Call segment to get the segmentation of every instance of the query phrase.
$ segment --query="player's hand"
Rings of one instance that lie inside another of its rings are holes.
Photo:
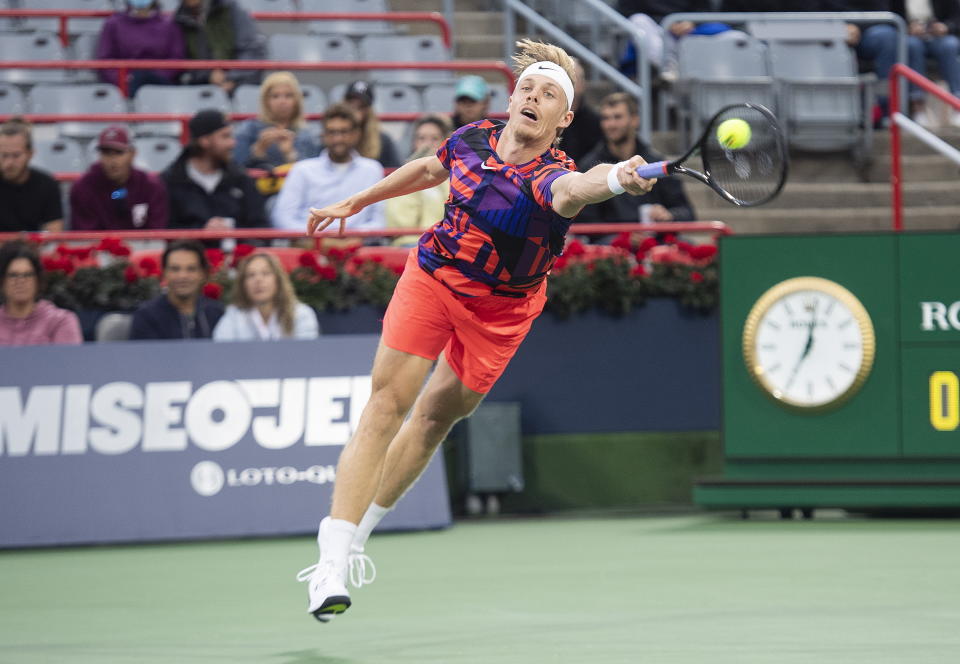
[[[628,194],[636,196],[642,195],[649,192],[657,181],[656,179],[646,179],[637,175],[636,169],[647,163],[641,156],[635,155],[628,160],[618,171],[618,181],[624,188]]]
[[[353,203],[351,199],[347,199],[323,208],[310,208],[309,213],[310,215],[307,224],[307,235],[312,237],[316,232],[324,230],[334,222],[339,220],[339,235],[343,235],[347,218],[352,216],[362,210],[363,206]]]

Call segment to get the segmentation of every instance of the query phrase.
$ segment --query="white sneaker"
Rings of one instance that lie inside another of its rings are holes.
[[[960,127],[960,111],[952,111],[950,117],[950,124],[954,127]]]
[[[348,571],[350,584],[357,588],[372,583],[376,578],[376,568],[371,558],[364,553],[364,548],[356,545],[351,545],[351,549],[348,558]]]
[[[913,120],[922,127],[929,130],[938,128],[939,124],[935,117],[925,106],[914,113]]]
[[[308,582],[308,612],[321,622],[328,622],[335,616],[347,610],[352,603],[346,585],[346,566],[340,566],[335,561],[323,559],[321,554],[321,561],[302,570],[296,576],[298,582]],[[321,521],[318,536],[318,542],[322,555],[324,536],[329,517]]]

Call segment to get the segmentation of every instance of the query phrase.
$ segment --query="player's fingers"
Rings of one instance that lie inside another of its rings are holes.
[[[639,167],[647,163],[645,159],[639,155],[635,155],[628,160],[624,169],[622,169],[622,175],[626,175],[626,178],[621,179],[621,183],[631,194],[636,195],[649,192],[656,182],[655,178],[648,179],[640,177],[636,172]]]
[[[346,219],[344,218],[340,218],[340,222],[338,235],[343,237],[345,231]]]

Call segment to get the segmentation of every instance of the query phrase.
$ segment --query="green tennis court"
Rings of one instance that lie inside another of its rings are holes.
[[[378,581],[354,592],[354,607],[329,625],[320,625],[305,613],[306,590],[292,578],[299,569],[316,561],[313,538],[0,552],[0,660],[4,662],[270,662],[292,664],[622,662],[679,663],[940,663],[960,661],[960,567],[957,556],[960,525],[948,520],[867,520],[832,518],[812,521],[736,520],[710,515],[497,520],[460,523],[449,531],[375,536],[367,549],[378,565]]]

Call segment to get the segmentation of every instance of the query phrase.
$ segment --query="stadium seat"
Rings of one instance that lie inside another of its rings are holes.
[[[0,42],[0,64],[4,61],[30,60],[39,61],[60,61],[67,59],[58,37],[52,33],[13,33],[4,35]],[[58,69],[38,70],[8,69],[0,66],[0,82],[18,83],[63,82],[71,80],[71,76],[67,71]]]
[[[857,62],[852,52],[842,40],[830,41],[819,40],[801,41],[791,39],[790,41],[773,41],[769,44],[772,74],[779,84],[780,99],[779,106],[791,146],[809,150],[869,150],[871,124],[865,116],[870,105],[866,96],[869,87],[859,78]],[[856,156],[866,158],[866,154],[857,152]]]
[[[506,113],[508,104],[508,100],[511,92],[507,89],[507,85],[503,83],[494,83],[489,85],[491,97],[490,100],[490,111],[494,113]]]
[[[360,51],[362,60],[380,62],[445,62],[450,60],[450,55],[439,36],[429,35],[414,36],[398,35],[370,35],[362,39]],[[394,83],[422,84],[452,80],[452,72],[445,70],[373,70],[370,75],[373,80]]]
[[[742,102],[760,103],[776,113],[774,81],[769,71],[766,45],[758,40],[743,33],[733,31],[715,36],[687,36],[679,41],[679,64],[678,87],[681,99],[677,106],[681,116],[686,116],[693,137],[698,137],[703,124],[717,111],[730,104]],[[684,144],[689,141],[685,135]]]
[[[71,138],[59,138],[54,140],[44,139],[38,139],[34,141],[33,149],[34,153],[30,164],[37,168],[51,172],[83,172],[86,168],[86,160],[79,144]]]
[[[27,99],[21,90],[16,86],[4,83],[0,83],[0,114],[22,114],[27,112],[28,106]]]
[[[387,84],[375,86],[374,99],[373,107],[376,113],[423,113],[423,106],[420,94],[412,86],[400,84]]]
[[[432,113],[449,113],[453,111],[455,101],[454,97],[455,91],[455,83],[434,83],[426,86],[422,94],[423,108],[425,112]]]
[[[134,161],[135,167],[149,172],[163,172],[180,154],[182,147],[179,140],[171,137],[160,136],[156,137],[139,137],[133,140],[137,152]]]
[[[313,34],[363,36],[370,34],[390,34],[395,32],[394,25],[387,21],[355,20],[334,20],[330,21],[310,21],[307,31]],[[329,0],[299,0],[301,12],[328,12],[333,11],[345,13],[383,13],[391,11],[385,0],[340,0],[333,9]]]
[[[349,37],[337,35],[319,35],[275,34],[268,37],[268,51],[272,60],[306,62],[352,62],[360,59],[356,45]],[[297,77],[301,84],[314,85],[327,90],[334,85],[349,82],[358,76],[355,72],[317,71],[297,71]]]
[[[22,3],[21,8],[50,10],[49,9],[104,11],[117,9],[111,0],[26,0]],[[106,18],[70,18],[67,24],[67,29],[70,35],[83,34],[99,34]],[[59,20],[55,18],[21,18],[20,30],[57,32],[59,28]]]
[[[93,114],[128,112],[126,103],[118,88],[110,84],[95,83],[91,84],[57,85],[37,85],[29,93],[31,110],[35,113]],[[60,122],[57,129],[61,136],[76,138],[91,138],[96,136],[111,123],[100,122]]]
[[[192,115],[203,109],[215,108],[227,113],[231,112],[231,104],[226,94],[220,87],[213,85],[176,86],[144,85],[137,92],[133,100],[134,111],[138,113],[182,113]],[[180,136],[182,127],[181,122],[146,122],[138,125],[136,129],[137,135]]]
[[[97,321],[95,329],[95,342],[125,341],[129,339],[132,325],[133,314],[117,312],[112,312],[104,315]]]
[[[233,111],[239,113],[258,113],[260,109],[260,85],[245,84],[240,86],[234,91],[233,100]],[[318,86],[307,84],[300,84],[304,99],[304,113],[322,112],[326,105],[326,95]]]
[[[237,0],[237,4],[249,12],[295,12],[300,11],[297,0]]]

